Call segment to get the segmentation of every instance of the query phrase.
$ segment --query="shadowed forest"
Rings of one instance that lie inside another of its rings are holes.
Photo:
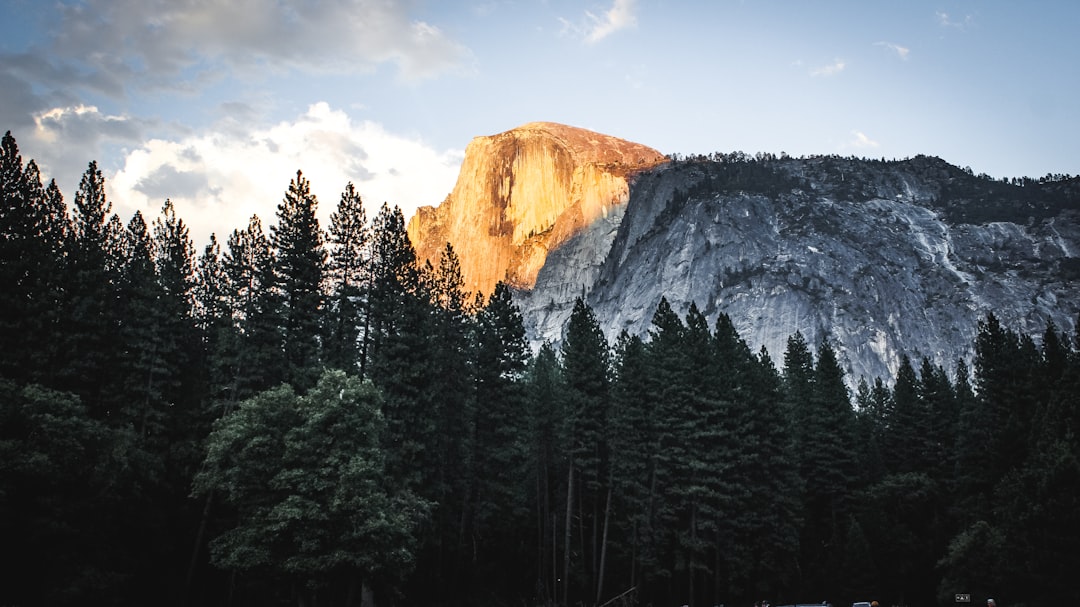
[[[682,318],[660,300],[647,339],[625,335],[608,344],[590,307],[578,300],[561,343],[531,352],[512,292],[501,284],[490,294],[465,294],[456,253],[448,245],[437,267],[418,264],[400,210],[384,204],[371,219],[352,183],[344,189],[325,231],[316,219],[317,202],[301,172],[288,185],[271,226],[256,218],[198,251],[169,200],[151,221],[137,213],[125,223],[111,211],[98,165],[90,162],[69,209],[55,182],[43,184],[35,161],[23,162],[9,132],[0,147],[0,531],[7,556],[0,605],[205,605],[700,605],[877,600],[883,605],[952,605],[955,592],[1033,607],[1080,599],[1074,579],[1080,565],[1080,341],[1050,324],[1042,335],[1018,335],[990,315],[981,320],[970,357],[946,368],[904,355],[895,378],[859,378],[850,391],[830,341],[809,344],[796,332],[777,359],[744,343],[725,314],[708,320],[695,306]]]

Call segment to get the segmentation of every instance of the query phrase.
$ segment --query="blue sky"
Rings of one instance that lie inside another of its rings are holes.
[[[996,177],[1080,172],[1080,37],[1080,3],[981,1],[750,1],[600,0],[596,1],[188,0],[0,0],[0,129],[13,131],[25,159],[35,158],[71,201],[87,162],[97,159],[106,176],[114,209],[126,222],[136,209],[152,220],[170,196],[200,248],[212,230],[223,237],[258,213],[266,226],[297,168],[309,176],[326,218],[349,180],[355,183],[372,214],[383,201],[401,206],[408,217],[417,206],[439,203],[452,188],[468,140],[541,119],[585,127],[679,154],[737,150],[898,158],[927,153]]]

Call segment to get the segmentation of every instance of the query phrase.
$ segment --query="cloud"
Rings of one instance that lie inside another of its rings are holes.
[[[91,160],[99,158],[103,147],[135,145],[143,140],[145,132],[155,126],[157,122],[124,115],[106,114],[93,105],[78,104],[45,109],[32,113],[28,124],[18,120],[17,127],[12,129],[25,158],[33,158],[39,164],[46,179],[55,178],[66,196],[71,197],[81,175]]]
[[[855,130],[857,131],[852,131],[853,138],[843,147],[861,149],[871,149],[879,147],[880,143],[872,139],[862,132]]]
[[[594,44],[618,31],[636,26],[637,21],[634,8],[634,0],[614,0],[613,5],[601,15],[597,15],[589,11],[585,11],[585,23],[575,23],[561,17],[557,18],[561,25],[559,35],[570,35],[583,38],[586,43]]]
[[[212,128],[175,140],[153,139],[126,154],[122,168],[107,178],[108,194],[116,211],[126,221],[137,209],[148,217],[157,217],[165,198],[170,198],[190,230],[197,247],[201,249],[213,231],[223,243],[234,229],[244,228],[252,214],[257,214],[266,226],[276,223],[276,209],[298,168],[303,171],[319,201],[320,224],[325,228],[348,181],[355,183],[371,218],[383,202],[399,206],[408,219],[418,206],[440,203],[454,186],[463,151],[438,152],[420,141],[389,133],[375,122],[354,122],[344,111],[332,109],[327,103],[316,103],[295,119],[247,130],[226,120]]]
[[[893,52],[902,60],[907,60],[910,52],[909,48],[892,43],[881,41],[875,43],[875,46],[881,46]]]
[[[810,70],[809,74],[812,76],[826,76],[824,77],[832,76],[839,73],[845,69],[845,62],[840,59],[835,59],[833,63]]]
[[[614,0],[613,6],[600,17],[589,12],[585,12],[592,25],[587,34],[585,39],[587,43],[595,43],[620,30],[636,26],[636,17],[634,13],[634,0]]]
[[[952,28],[963,30],[973,24],[974,20],[973,16],[969,14],[960,19],[958,19],[942,11],[937,11],[936,15],[939,25],[943,27]]]
[[[400,77],[411,82],[458,68],[469,58],[469,51],[432,24],[410,18],[409,3],[374,0],[237,0],[85,0],[75,3],[57,3],[56,23],[46,44],[27,53],[39,63],[31,70],[35,82],[58,87],[71,85],[119,98],[133,90],[197,90],[207,83],[236,72],[247,74],[294,70],[334,73],[369,71],[384,63],[396,64]],[[19,57],[7,54],[3,62],[11,64]]]

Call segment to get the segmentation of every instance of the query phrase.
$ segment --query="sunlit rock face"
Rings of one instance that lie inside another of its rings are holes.
[[[917,364],[923,355],[952,372],[959,357],[970,358],[978,321],[992,311],[1006,327],[1039,338],[1050,319],[1063,331],[1074,332],[1080,298],[1080,179],[1019,187],[975,177],[934,157],[885,162],[830,157],[759,162],[682,162],[660,166],[636,176],[628,203],[550,251],[533,287],[516,293],[533,344],[560,341],[576,296],[585,296],[612,343],[621,330],[645,336],[661,296],[683,317],[693,301],[713,322],[720,312],[727,313],[753,350],[764,346],[780,366],[788,337],[799,330],[813,347],[825,336],[834,346],[852,384],[860,378],[892,380],[904,352]]]
[[[665,160],[655,149],[583,129],[553,123],[535,122],[492,136],[476,137],[468,146],[458,179],[452,192],[439,207],[422,207],[410,221],[407,230],[421,261],[428,260],[436,267],[446,243],[450,243],[459,257],[467,290],[490,295],[496,282],[503,280],[517,289],[531,289],[550,252],[561,249],[569,240],[590,230],[594,224],[611,225],[611,218],[619,215],[629,196],[628,178]],[[588,251],[591,266],[606,254],[609,241]]]

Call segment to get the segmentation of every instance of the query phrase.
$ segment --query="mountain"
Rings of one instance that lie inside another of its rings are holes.
[[[460,258],[467,289],[490,295],[496,282],[501,280],[518,289],[531,289],[548,254],[597,221],[603,220],[627,201],[629,194],[628,177],[666,160],[656,149],[579,128],[548,122],[533,122],[497,135],[477,137],[468,146],[458,179],[452,193],[437,207],[422,207],[410,221],[407,230],[421,261],[430,261],[435,267],[448,241]]]
[[[1062,330],[1074,331],[1080,291],[1080,178],[999,182],[927,156],[893,162],[825,156],[797,158],[737,153],[608,168],[629,181],[627,203],[605,205],[604,211],[575,216],[574,228],[533,246],[527,264],[506,266],[532,342],[559,341],[576,297],[585,297],[612,342],[621,330],[645,336],[659,300],[665,296],[676,312],[684,315],[692,301],[711,319],[726,312],[752,348],[764,346],[779,363],[790,335],[799,330],[812,345],[828,336],[851,380],[894,377],[902,354],[928,358],[952,371],[957,358],[970,356],[978,321],[991,311],[1007,326],[1024,334],[1041,334],[1050,319]],[[553,152],[519,153],[521,134],[502,134],[483,142],[483,153],[494,157],[468,161],[448,203],[425,213],[439,218],[438,225],[471,224],[480,246],[453,241],[471,285],[496,280],[486,251],[506,229],[489,218],[526,217],[531,204],[542,210],[551,234],[559,223],[546,197],[521,190],[512,198],[513,214],[505,197],[488,196],[495,208],[485,210],[480,196],[463,206],[461,193],[478,189],[470,180],[492,176],[473,167],[514,167],[511,176],[528,175],[530,182],[544,182],[544,171],[570,172],[546,160]],[[422,240],[450,232],[416,230],[422,251],[437,251],[441,244]],[[575,197],[587,200],[590,181],[580,179]],[[482,280],[469,276],[470,268],[486,268]],[[592,198],[615,201],[609,189]],[[550,133],[525,136],[557,140]]]

